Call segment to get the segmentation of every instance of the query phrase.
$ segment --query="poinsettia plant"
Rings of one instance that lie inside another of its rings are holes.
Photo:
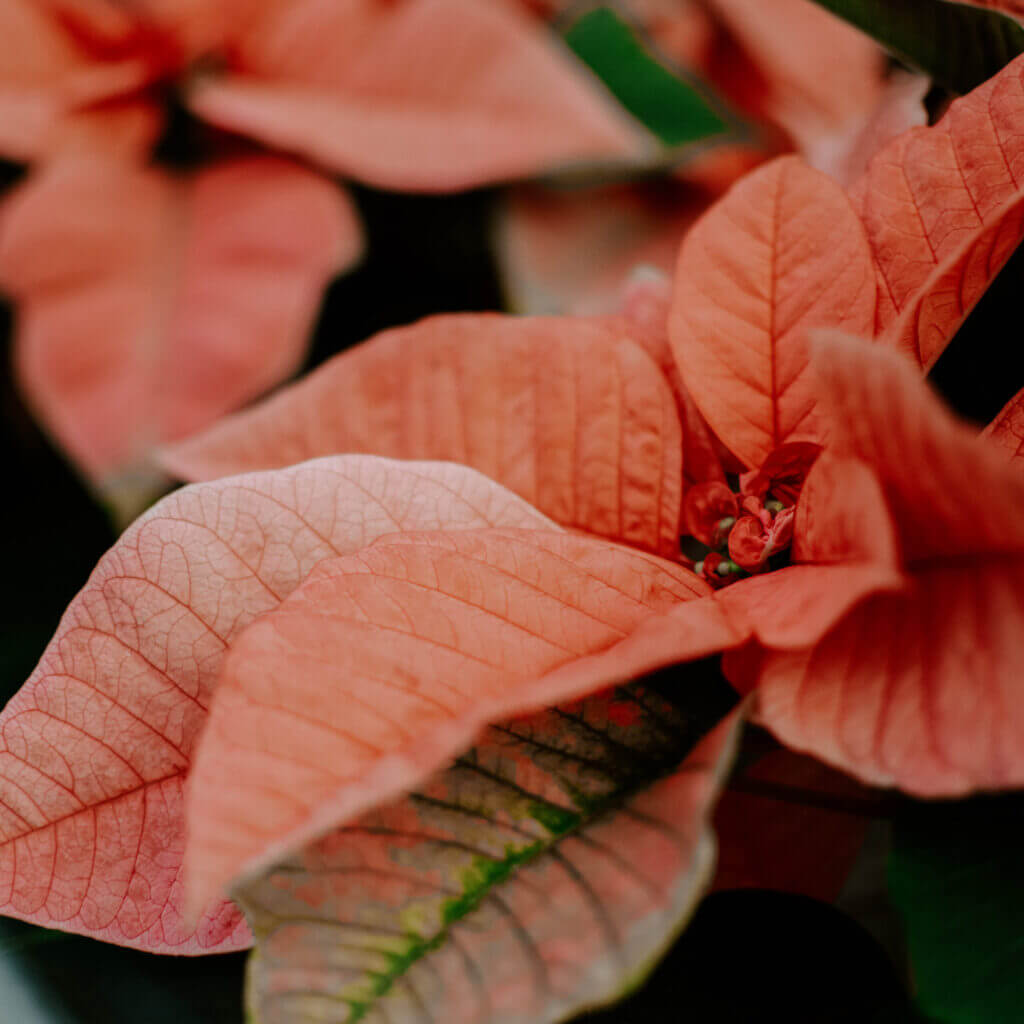
[[[748,171],[685,231],[671,278],[650,270],[633,277],[613,312],[537,317],[471,313],[439,315],[381,332],[271,397],[157,453],[162,471],[186,483],[135,520],[107,553],[69,606],[35,670],[0,716],[0,910],[12,917],[153,953],[195,954],[250,949],[244,1002],[253,1021],[553,1022],[610,1003],[645,979],[712,887],[763,886],[835,899],[872,818],[896,818],[918,798],[949,800],[1024,787],[1024,389],[983,429],[957,418],[925,379],[1024,238],[1024,56],[949,103],[934,124],[875,136],[871,161],[849,182],[791,154]],[[319,160],[343,144],[322,127],[339,101],[232,77],[187,84],[197,109]],[[945,866],[915,853],[914,832],[899,818],[892,895],[906,909],[914,952],[927,946],[918,924]],[[125,12],[60,2],[61,25],[84,26],[118,59],[78,82],[122,82],[134,60],[123,56]],[[922,1006],[948,1020],[999,1020],[994,1001],[942,990],[943,978],[919,967]],[[1014,886],[991,814],[965,803],[979,840],[963,857],[995,860]],[[938,81],[955,70],[889,38],[906,23],[878,15],[879,38]],[[98,129],[92,110],[65,137],[92,148]],[[947,5],[991,30],[1006,20],[970,5]],[[124,146],[128,119],[101,131]],[[226,224],[223,239],[234,245],[245,226]],[[71,173],[63,156],[42,173]]]

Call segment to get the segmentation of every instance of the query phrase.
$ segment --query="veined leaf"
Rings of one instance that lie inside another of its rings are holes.
[[[689,684],[684,674],[665,686],[637,683],[552,710],[491,727],[473,749],[411,796],[372,812],[327,836],[237,891],[259,941],[249,967],[248,1006],[258,1024],[450,1021],[465,1024],[547,1024],[580,1009],[610,1001],[639,983],[688,917],[711,877],[715,849],[706,818],[731,760],[739,715],[736,711],[701,740],[722,709],[720,692]]]
[[[684,382],[710,427],[747,467],[758,466],[776,448],[787,441],[823,440],[809,369],[808,328],[841,324],[854,333],[869,333],[874,321],[876,303],[874,275],[869,248],[857,216],[839,185],[823,173],[812,169],[796,157],[781,157],[745,177],[697,222],[684,238],[676,271],[674,296],[669,318],[669,338]]]
[[[246,947],[249,935],[235,908],[219,900],[190,922],[182,916],[183,794],[185,779],[227,648],[252,619],[279,604],[323,559],[359,550],[382,535],[444,524],[447,530],[491,526],[555,528],[539,512],[465,466],[406,463],[356,456],[345,456],[184,489],[169,496],[132,525],[101,561],[66,613],[36,670],[0,715],[0,913],[148,950],[185,954]]]
[[[944,0],[815,0],[821,5],[869,34],[906,62],[930,75],[939,84],[955,93],[966,93],[983,83],[1024,51],[1024,29],[1014,21],[993,10],[986,10]]]
[[[944,1024],[1012,1024],[1019,1020],[1024,998],[1024,975],[1020,961],[1020,945],[1024,927],[1024,888],[1019,870],[1024,847],[1021,797],[977,799],[965,804],[922,806],[896,821],[889,870],[890,893],[905,919],[919,1007]]]
[[[875,335],[905,351],[926,370],[932,365],[1024,237],[1024,146],[1018,129],[1024,112],[1024,57],[967,96],[956,100],[935,127],[917,128],[897,137],[877,154],[851,191],[851,198],[862,219],[876,266],[879,283]]]
[[[677,553],[682,464],[681,429],[672,394],[655,364],[634,340],[640,328],[573,317],[504,317],[492,314],[433,316],[411,325],[382,332],[363,344],[332,359],[309,376],[248,411],[224,419],[210,429],[167,450],[163,465],[186,480],[210,479],[251,469],[285,466],[320,455],[359,451],[395,457],[448,460],[473,467],[515,492],[560,523],[674,557]]]
[[[723,112],[716,109],[707,96],[690,83],[674,74],[647,49],[630,26],[609,7],[603,6],[588,12],[572,23],[564,35],[568,44],[602,81],[622,105],[666,145],[677,146],[724,134],[730,126]]]

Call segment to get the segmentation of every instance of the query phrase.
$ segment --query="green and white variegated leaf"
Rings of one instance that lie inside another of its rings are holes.
[[[669,685],[665,674],[551,710],[490,727],[474,748],[416,792],[340,828],[233,893],[245,910],[258,942],[249,964],[247,1001],[253,1024],[422,1024],[548,1024],[615,999],[639,984],[688,919],[712,877],[715,845],[707,818],[734,753],[741,711],[734,711],[709,730],[723,708],[712,709],[698,675],[675,672]]]

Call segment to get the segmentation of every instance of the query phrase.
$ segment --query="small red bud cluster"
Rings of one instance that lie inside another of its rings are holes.
[[[767,571],[772,557],[786,550],[792,541],[796,503],[804,478],[820,452],[820,446],[798,442],[781,446],[772,453],[761,468],[740,475],[738,493],[721,481],[705,482],[692,486],[686,494],[683,510],[684,524],[688,534],[710,549],[705,557],[695,563],[694,570],[715,588],[721,587],[749,575]]]

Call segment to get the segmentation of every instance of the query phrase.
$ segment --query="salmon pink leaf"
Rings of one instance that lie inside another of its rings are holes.
[[[0,153],[13,160],[28,161],[44,155],[51,145],[55,131],[71,107],[102,100],[121,86],[138,82],[140,69],[129,61],[111,61],[101,69],[90,63],[88,52],[62,29],[45,4],[32,0],[5,0],[0,11],[0,36],[5,41],[0,57]]]
[[[168,497],[133,524],[101,562],[69,608],[35,672],[0,717],[0,910],[12,916],[149,950],[194,953],[245,946],[249,934],[228,904],[213,902],[193,929],[182,920],[183,793],[185,777],[227,647],[254,617],[277,606],[321,560],[359,549],[383,534],[410,529],[554,526],[515,496],[465,467],[348,456],[186,488]]]
[[[937,126],[916,129],[898,137],[876,155],[850,194],[861,215],[879,272],[879,303],[875,335],[911,354],[925,370],[930,368],[1024,237],[1024,148],[1017,128],[1024,113],[1024,61],[1022,57],[970,94],[954,102]]]
[[[488,728],[475,747],[403,800],[378,808],[278,864],[234,893],[249,915],[258,943],[249,967],[248,1000],[253,1019],[263,1024],[319,1019],[394,1021],[554,1022],[582,1008],[611,1001],[641,980],[692,913],[713,872],[714,844],[707,818],[732,757],[738,716],[735,712],[699,741],[710,725],[700,694],[686,687],[685,675],[669,700],[643,682]]]
[[[756,716],[787,746],[814,754],[874,785],[895,785],[922,796],[959,796],[974,790],[1024,786],[1024,705],[1019,696],[1024,672],[1024,652],[1019,641],[1024,622],[1024,556],[980,556],[966,564],[952,563],[918,570],[904,593],[878,594],[854,610],[812,650],[768,655],[761,666]]]
[[[713,430],[740,460],[753,469],[786,441],[818,441],[822,440],[809,373],[808,328],[844,323],[869,334],[875,317],[875,286],[870,254],[861,224],[841,188],[825,174],[811,169],[796,157],[783,157],[746,176],[691,229],[684,239],[677,267],[675,295],[669,321],[670,341],[685,384]]]
[[[671,557],[677,553],[682,461],[680,424],[672,394],[651,358],[628,336],[631,326],[567,318],[508,318],[491,314],[434,317],[409,327],[391,330],[340,356],[256,408],[227,419],[204,434],[169,449],[163,465],[186,479],[207,479],[248,469],[286,465],[319,455],[356,450],[400,458],[446,459],[472,466],[516,492],[559,523],[630,543]]]
[[[993,76],[1010,61],[1024,52],[1024,29],[997,9],[1015,7],[1014,1],[989,3],[949,2],[945,0],[814,0],[819,4],[876,39],[901,59],[931,76],[936,82],[952,92],[966,93]]]
[[[224,162],[186,179],[116,161],[87,157],[62,160],[31,177],[6,203],[0,236],[0,279],[20,302],[16,362],[23,389],[48,429],[94,481],[102,483],[145,462],[154,444],[190,433],[275,384],[300,362],[325,281],[359,252],[359,228],[347,199],[331,184],[290,161],[266,157]]]
[[[353,556],[325,561],[275,612],[262,616],[231,646],[190,780],[187,868],[192,902],[198,908],[240,876],[250,877],[329,828],[411,788],[469,744],[487,723],[579,696],[661,666],[712,653],[733,641],[728,625],[700,615],[689,621],[674,615],[710,589],[690,571],[650,555],[591,538],[538,529],[519,531],[443,531],[378,542]],[[631,635],[654,624],[661,642],[637,643]]]
[[[399,3],[359,0],[274,0],[256,5],[243,0],[242,31],[233,42],[234,65],[244,72],[197,78],[187,100],[194,113],[218,126],[255,137],[275,148],[300,154],[337,171],[387,189],[444,191],[531,175],[582,162],[632,162],[646,158],[658,148],[652,138],[618,106],[598,82],[557,39],[506,0],[405,0]]]

